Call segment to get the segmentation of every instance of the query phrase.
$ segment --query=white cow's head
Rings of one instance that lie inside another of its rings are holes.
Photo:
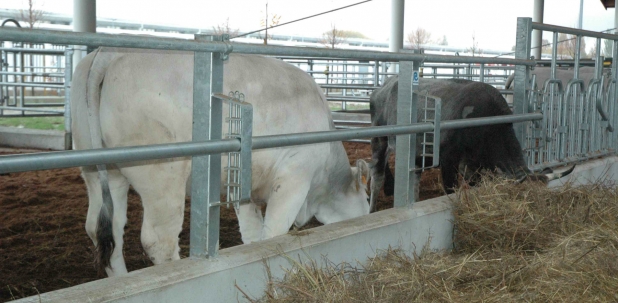
[[[322,201],[319,206],[315,215],[318,220],[324,224],[329,224],[369,214],[369,209],[367,189],[367,183],[369,178],[370,172],[368,164],[364,160],[360,159],[356,161],[356,167],[350,167],[352,178],[344,181],[343,188],[332,195],[331,201]]]

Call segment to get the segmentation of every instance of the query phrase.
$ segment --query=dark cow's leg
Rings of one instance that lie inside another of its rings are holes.
[[[391,176],[387,160],[388,155],[388,142],[387,137],[376,137],[371,140],[372,155],[371,176],[370,211],[372,212],[375,210],[377,199],[379,192],[384,184],[385,178],[385,168]]]
[[[444,191],[448,194],[453,193],[457,185],[457,181],[459,164],[461,160],[461,153],[454,147],[447,147],[442,144],[440,155],[440,166]]]
[[[388,159],[387,158],[385,166],[384,179],[384,192],[386,196],[392,196],[394,193],[394,176],[392,172],[388,163]]]

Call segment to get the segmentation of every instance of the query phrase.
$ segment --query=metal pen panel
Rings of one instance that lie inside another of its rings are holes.
[[[220,154],[207,155],[193,156],[191,170],[192,181],[191,188],[192,193],[191,212],[190,245],[190,256],[201,258],[217,256],[219,229],[219,207],[210,207],[211,201],[220,201],[221,163]],[[222,114],[221,103],[214,100],[213,93],[222,91],[223,75],[223,62],[219,53],[202,52],[198,51],[194,53],[193,104],[193,125],[192,136],[194,142],[220,139],[222,132],[221,118]],[[196,34],[196,40],[200,41],[213,38]]]
[[[395,161],[395,185],[394,194],[395,196],[394,207],[411,207],[415,201],[416,175],[414,171],[416,154],[416,134],[405,135],[397,136],[396,140]],[[417,109],[418,95],[413,92],[417,88],[419,80],[418,75],[419,66],[418,62],[402,61],[400,67],[398,87],[397,110],[397,125],[417,123]]]
[[[527,97],[527,88],[528,86],[527,79],[529,79],[529,67],[524,65],[517,65],[515,68],[514,91],[513,104],[513,112],[516,114],[525,114],[527,111],[527,106],[528,102]],[[518,59],[530,59],[532,23],[531,18],[517,18],[516,51],[515,57]],[[522,147],[526,147],[525,129],[523,124],[517,124],[513,125],[517,139]]]
[[[70,150],[72,147],[72,123],[71,119],[70,98],[71,85],[72,81],[73,65],[72,63],[73,51],[70,47],[65,52],[65,81],[64,86],[65,100],[64,111],[65,139],[65,150]]]

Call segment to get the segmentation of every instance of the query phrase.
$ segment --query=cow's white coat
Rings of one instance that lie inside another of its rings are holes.
[[[104,147],[115,147],[191,141],[193,89],[193,53],[104,48],[97,55],[89,54],[76,68],[72,90],[71,111],[73,122],[74,149],[92,149],[88,125],[87,94],[96,110],[93,119],[99,119]],[[341,142],[326,143],[259,150],[252,152],[253,162],[252,203],[240,207],[239,221],[243,242],[247,243],[287,233],[292,224],[303,225],[313,217],[326,224],[364,215],[369,213],[364,179],[368,177],[368,167],[364,161],[357,162],[357,167],[350,168],[346,153]],[[178,235],[181,231],[184,211],[185,187],[190,176],[191,163],[186,157],[156,161],[112,165],[108,166],[110,186],[114,203],[113,230],[116,246],[111,259],[111,269],[106,269],[109,275],[126,274],[126,267],[122,256],[123,230],[127,220],[127,193],[130,185],[140,194],[144,211],[141,239],[144,249],[155,264],[179,259]],[[224,92],[240,90],[254,107],[254,136],[330,130],[334,129],[330,112],[323,94],[310,76],[298,69],[279,60],[257,56],[232,54],[224,64]],[[95,228],[102,201],[98,176],[94,167],[83,167],[82,173],[88,189],[89,205],[86,228],[88,234],[96,245]],[[260,205],[264,203],[268,206],[263,216]]]

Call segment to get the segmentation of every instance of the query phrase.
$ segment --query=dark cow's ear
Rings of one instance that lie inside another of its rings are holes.
[[[362,186],[366,186],[370,175],[370,171],[369,166],[363,159],[358,159],[356,162],[357,174],[355,180],[357,190],[359,190]]]

